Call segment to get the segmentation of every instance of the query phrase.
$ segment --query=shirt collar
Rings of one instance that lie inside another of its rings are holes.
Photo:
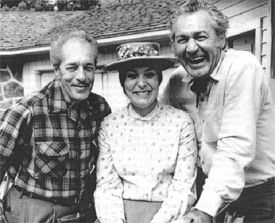
[[[225,56],[225,51],[223,50],[222,49],[221,54],[219,61],[217,65],[213,71],[210,75],[214,80],[219,81],[222,77],[223,74],[220,72],[219,71],[220,68],[223,60]]]
[[[160,113],[160,109],[161,109],[159,102],[157,102],[157,103],[153,110],[148,114],[146,116],[142,116],[135,111],[132,106],[131,103],[128,105],[128,114],[129,116],[134,118],[137,119],[141,120],[148,121],[152,120],[154,117]]]

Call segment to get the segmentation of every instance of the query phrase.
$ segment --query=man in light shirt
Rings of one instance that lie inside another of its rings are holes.
[[[225,50],[226,38],[226,33],[228,26],[228,18],[212,5],[207,3],[192,0],[180,6],[171,20],[171,37],[173,50],[182,66],[180,76],[176,75],[170,79],[169,83],[160,99],[179,108],[189,110],[194,120],[199,147],[199,163],[206,178],[200,197],[196,205],[185,217],[184,222],[203,223],[213,222],[214,216],[219,223],[218,212],[225,207],[227,211],[233,214],[244,215],[244,222],[255,223],[275,223],[274,208],[275,144],[275,110],[267,77],[256,58],[250,53],[242,51]]]

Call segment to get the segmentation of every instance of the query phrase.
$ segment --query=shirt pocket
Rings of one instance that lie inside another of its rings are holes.
[[[45,142],[36,142],[35,144],[36,156],[35,155],[34,170],[35,178],[43,177],[60,177],[64,176],[67,172],[69,165],[69,147],[65,142],[47,141]]]
[[[206,111],[205,113],[205,117],[203,127],[203,140],[206,142],[217,142],[219,138],[219,135],[222,117],[222,108],[219,107],[215,109],[210,111]]]

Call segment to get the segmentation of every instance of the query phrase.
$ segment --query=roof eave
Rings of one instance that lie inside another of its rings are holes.
[[[98,38],[97,40],[99,47],[113,45],[120,44],[128,42],[141,41],[145,41],[165,38],[169,37],[170,33],[170,30],[163,30],[159,31],[156,31],[137,34],[134,34],[121,36],[106,38],[101,38],[103,39]],[[6,56],[27,55],[31,55],[36,54],[45,53],[49,52],[50,48],[50,46],[45,46],[41,47],[35,47],[26,49],[14,50],[8,50],[2,51],[0,49],[0,56]]]

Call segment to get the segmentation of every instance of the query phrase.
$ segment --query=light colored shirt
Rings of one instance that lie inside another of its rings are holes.
[[[185,108],[189,110],[195,122],[195,128],[199,143],[199,150],[200,164],[204,172],[208,177],[204,186],[202,194],[196,206],[199,209],[213,216],[215,215],[222,204],[236,200],[241,193],[244,187],[249,187],[260,184],[275,176],[275,110],[267,77],[256,58],[249,52],[230,50],[223,53],[218,65],[211,75],[214,80],[208,87],[206,94],[202,95],[198,108],[196,108],[195,101],[195,94],[190,91],[189,81],[192,79],[185,71],[182,77],[178,75],[173,77],[163,93],[160,97],[160,101],[173,105],[179,108]],[[183,81],[178,82],[179,78]]]
[[[167,105],[157,104],[155,108],[147,115],[143,117],[136,113],[130,105],[117,112],[110,115],[101,123],[101,127],[99,135],[99,156],[97,164],[97,185],[94,197],[97,216],[101,223],[125,222],[123,203],[123,199],[150,201],[158,201],[163,202],[161,207],[154,217],[151,223],[167,223],[174,217],[178,216],[179,212],[186,213],[195,201],[195,194],[194,189],[196,174],[197,148],[193,123],[189,115],[185,112]]]

